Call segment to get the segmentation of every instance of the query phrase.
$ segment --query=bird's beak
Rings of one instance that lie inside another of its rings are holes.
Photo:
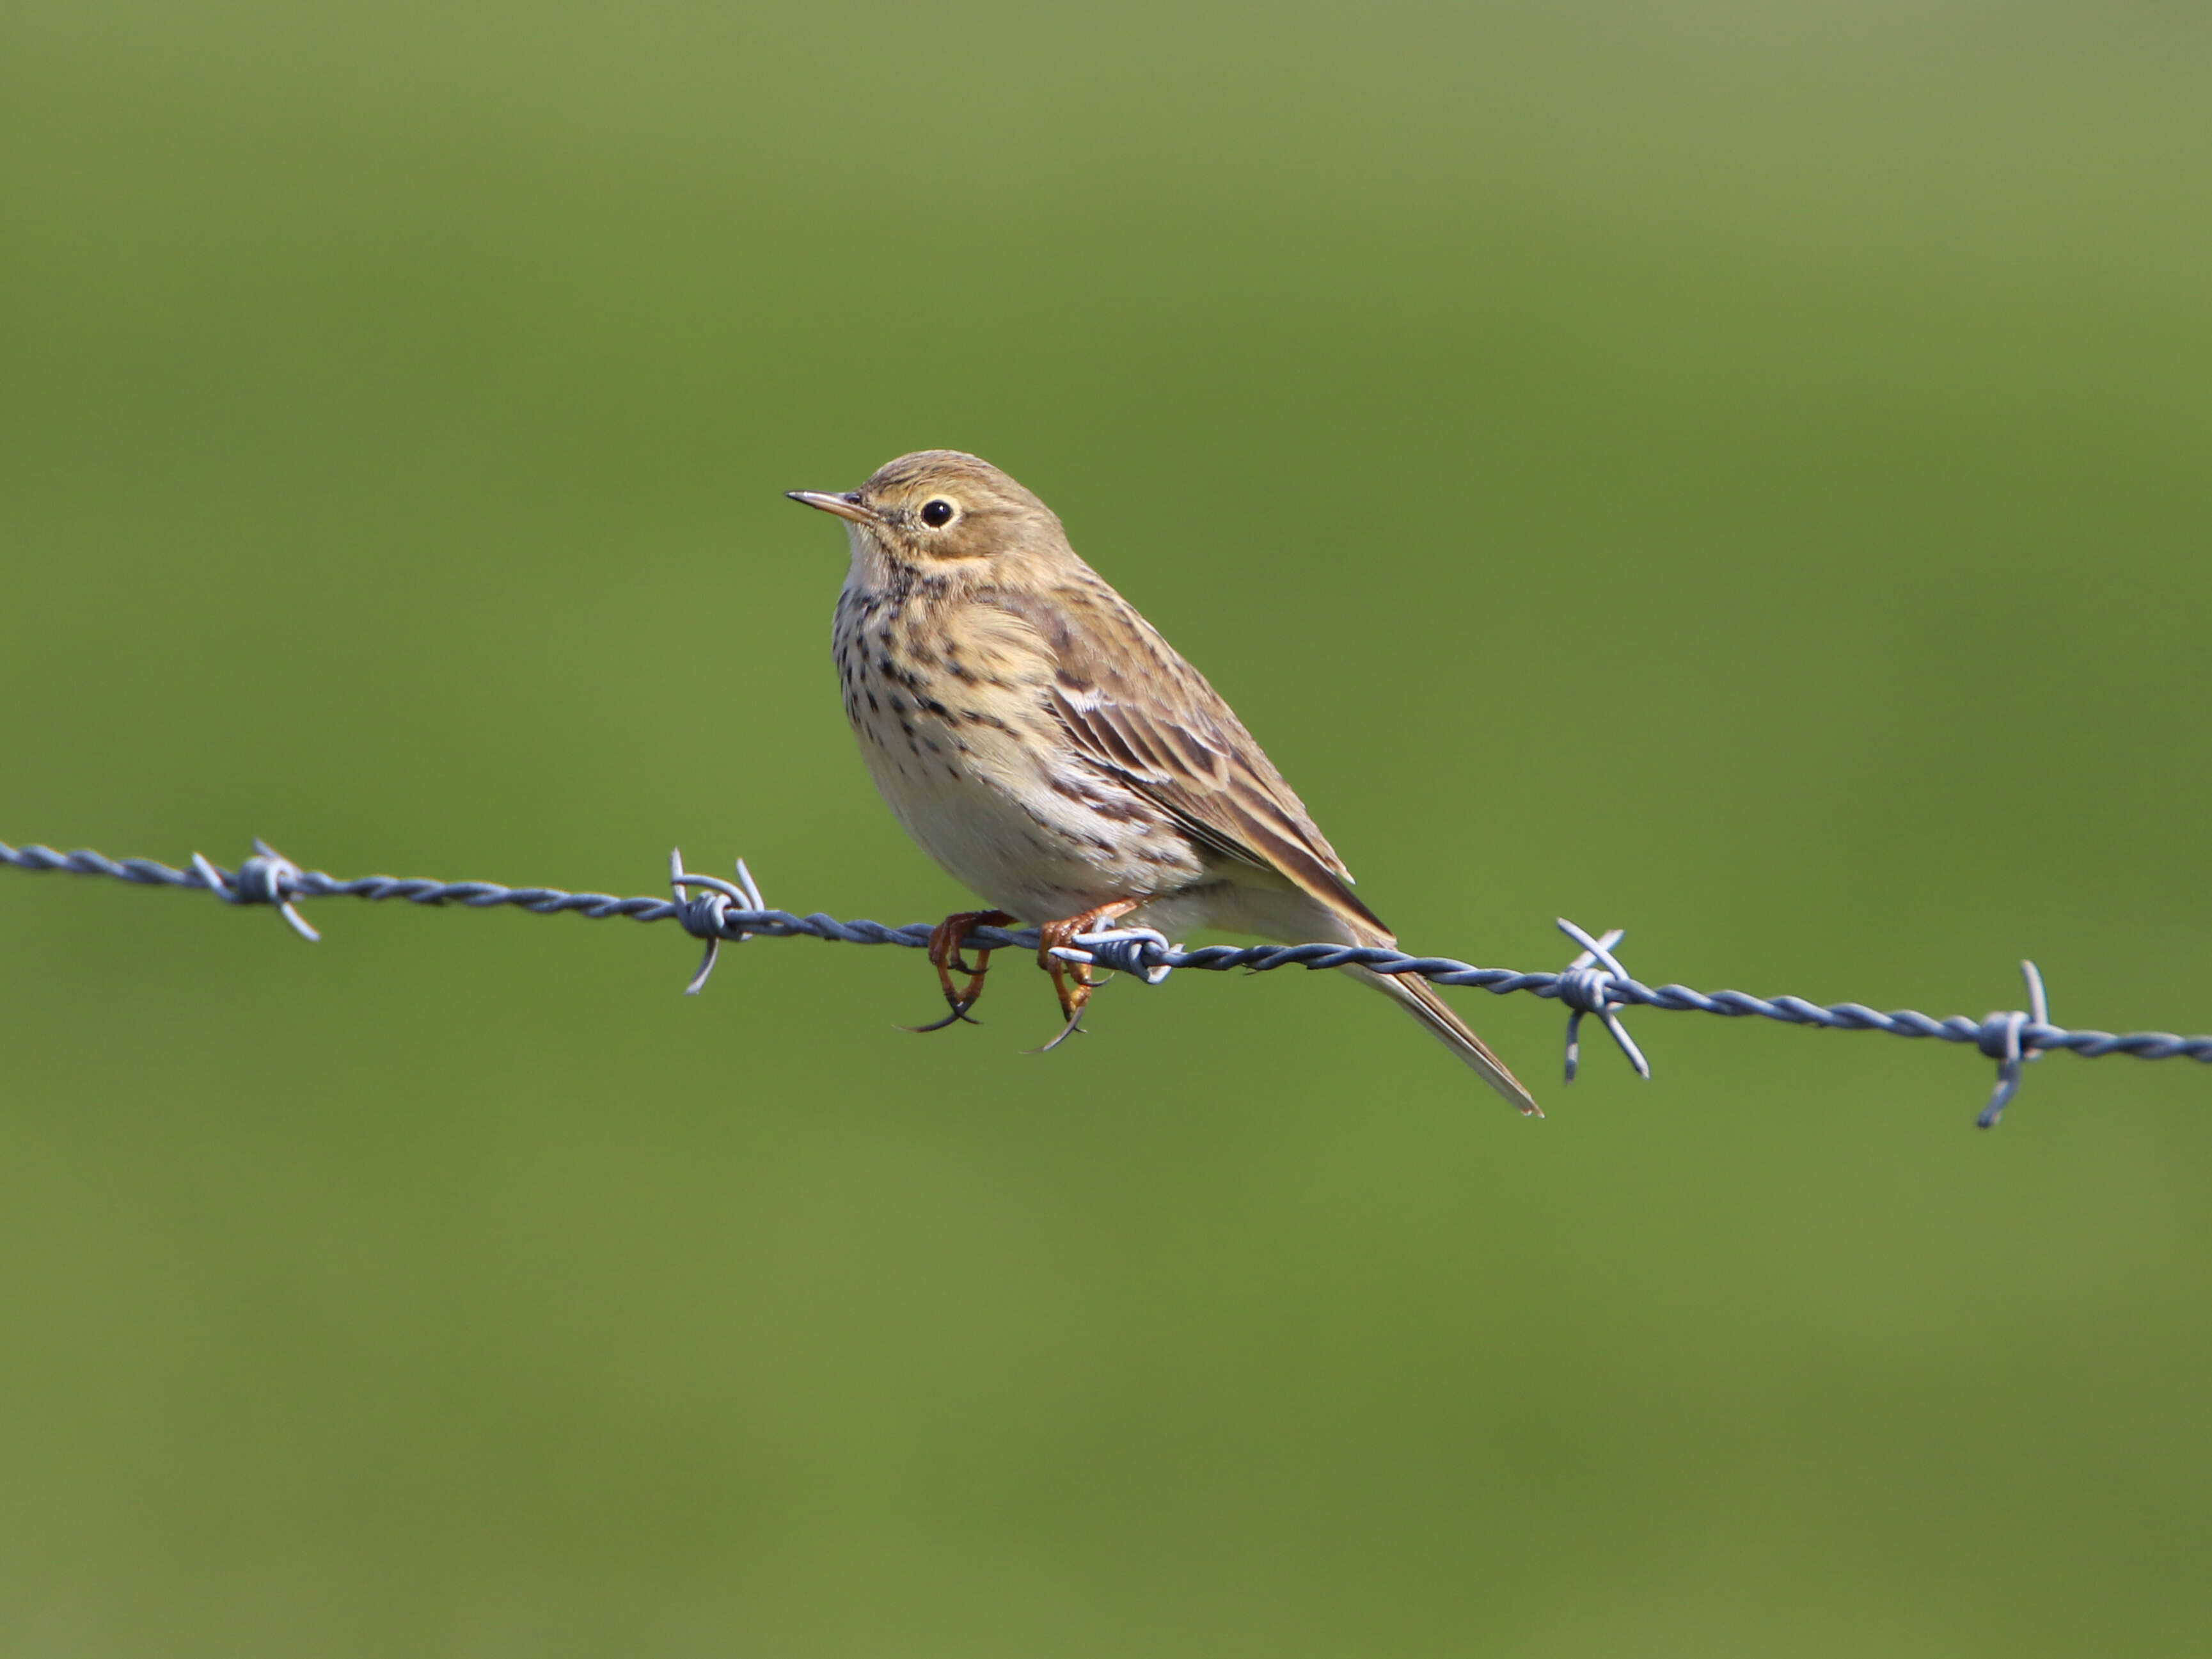
[[[871,523],[878,521],[878,515],[861,502],[857,492],[840,494],[799,490],[787,492],[788,498],[854,522]]]

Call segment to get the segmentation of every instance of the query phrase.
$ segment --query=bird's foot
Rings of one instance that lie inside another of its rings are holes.
[[[1053,954],[1054,949],[1068,947],[1077,936],[1117,920],[1138,908],[1140,900],[1121,900],[1103,905],[1073,917],[1043,924],[1040,928],[1039,965],[1050,974],[1066,1023],[1061,1031],[1033,1053],[1050,1052],[1072,1035],[1081,1031],[1080,1018],[1091,994],[1104,981],[1093,977],[1087,963],[1066,962]]]
[[[956,1022],[975,1024],[968,1012],[980,998],[992,951],[978,948],[973,966],[961,956],[961,941],[975,927],[1005,927],[1017,919],[999,909],[953,914],[933,929],[927,954],[939,976],[941,989],[951,1011],[945,1017],[925,1026],[901,1028],[918,1035],[941,1030]],[[956,973],[966,977],[966,986],[956,990],[952,978]]]

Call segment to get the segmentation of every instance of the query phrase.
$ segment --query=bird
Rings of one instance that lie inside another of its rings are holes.
[[[913,841],[989,908],[954,913],[932,931],[929,955],[951,1012],[922,1031],[969,1020],[990,963],[983,950],[971,964],[961,949],[972,927],[1032,923],[1040,928],[1039,965],[1051,975],[1066,1024],[1048,1048],[1077,1030],[1095,982],[1084,966],[1052,955],[1079,934],[1115,922],[1169,933],[1206,927],[1277,940],[1394,947],[1394,934],[1354,892],[1352,875],[1284,777],[1213,686],[1073,550],[1060,520],[1040,498],[997,466],[963,451],[927,449],[887,462],[856,489],[787,492],[789,498],[844,520],[851,560],[835,611],[832,648],[846,714],[877,789]],[[1341,970],[1389,996],[1522,1114],[1542,1115],[1531,1093],[1425,980],[1348,966]]]

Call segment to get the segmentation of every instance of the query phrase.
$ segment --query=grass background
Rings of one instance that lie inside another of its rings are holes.
[[[1565,960],[1552,916],[1620,925],[1644,977],[1972,1013],[2019,1001],[2014,961],[2038,957],[2064,1024],[2200,1031],[2212,1024],[2205,896],[2212,27],[2166,4],[1027,7],[23,4],[0,21],[0,837],[233,863],[258,832],[312,866],[650,892],[672,842],[710,869],[742,851],[780,904],[903,922],[960,902],[874,799],[842,722],[826,651],[842,538],[779,492],[848,486],[895,453],[957,445],[1005,464],[1240,708],[1412,947],[1534,968]],[[2207,1644],[2211,1110],[2198,1067],[2051,1060],[1996,1136],[1972,1132],[1990,1067],[1964,1050],[1647,1013],[1648,1085],[1604,1051],[1564,1091],[1555,1006],[1460,996],[1553,1113],[1521,1123],[1383,1005],[1332,979],[1200,977],[1104,995],[1090,1038],[1036,1060],[1050,1001],[1009,970],[984,1031],[902,1037],[935,995],[911,954],[756,943],[687,1000],[692,946],[668,928],[328,904],[311,949],[267,914],[67,878],[0,875],[0,1650],[10,1655],[2184,1654]]]

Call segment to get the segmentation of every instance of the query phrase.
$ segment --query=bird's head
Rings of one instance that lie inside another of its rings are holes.
[[[1059,519],[1038,498],[1002,471],[974,455],[939,449],[905,455],[884,465],[856,489],[842,493],[791,491],[790,498],[847,520],[856,554],[872,554],[891,564],[922,571],[981,570],[1012,561],[1049,559],[1067,550]]]

